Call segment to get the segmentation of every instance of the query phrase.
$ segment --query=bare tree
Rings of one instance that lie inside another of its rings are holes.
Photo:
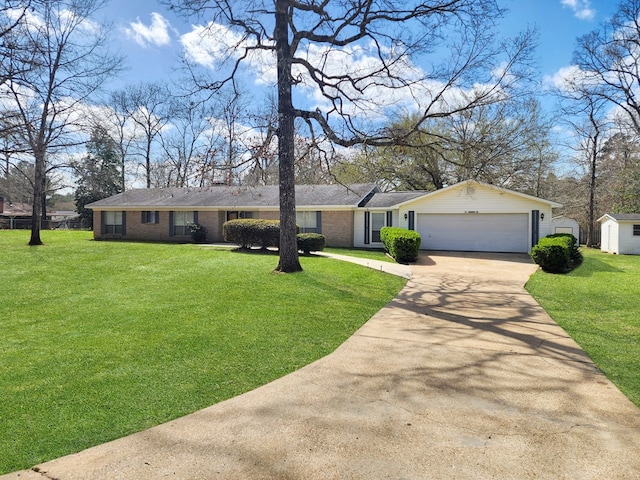
[[[617,11],[601,28],[579,38],[574,53],[574,62],[580,70],[580,75],[583,79],[583,86],[588,89],[589,95],[616,106],[626,115],[636,131],[640,134],[640,71],[638,67],[640,63],[640,0],[622,0]]]
[[[204,103],[183,97],[175,97],[170,108],[172,113],[170,127],[159,132],[158,136],[165,158],[165,184],[178,187],[187,187],[202,171],[202,164],[211,148],[211,124],[212,110]]]
[[[26,1],[18,0],[4,0],[0,8],[0,87],[15,75],[25,69],[29,69],[35,63],[34,58],[34,49],[20,40],[20,26],[24,21],[31,8],[39,4],[40,0],[30,0]]]
[[[143,169],[147,188],[151,188],[152,183],[154,157],[160,149],[159,140],[159,135],[162,129],[170,122],[172,99],[169,89],[166,84],[159,82],[132,84],[121,91],[113,92],[112,97],[116,110],[124,113],[126,120],[134,126],[135,130],[134,135],[135,139],[136,155],[142,159],[141,165]]]
[[[352,168],[361,169],[365,178],[370,170],[378,172],[373,176],[385,181],[389,187],[417,190],[435,190],[464,180],[473,179],[541,196],[541,187],[544,177],[548,175],[556,156],[550,147],[549,134],[549,122],[541,115],[538,102],[531,98],[507,98],[502,101],[445,117],[432,119],[407,139],[410,145],[363,149],[367,153],[351,160]],[[411,117],[405,117],[392,124],[389,128],[404,130],[416,121]]]
[[[107,79],[113,76],[120,66],[120,58],[109,54],[106,49],[108,29],[98,25],[91,18],[103,4],[103,0],[62,0],[42,2],[38,9],[30,10],[21,20],[18,26],[20,45],[15,49],[34,48],[34,57],[38,62],[28,68],[16,68],[17,73],[5,83],[5,102],[11,103],[13,124],[22,151],[33,157],[35,170],[32,223],[30,245],[40,245],[40,218],[45,213],[46,179],[47,165],[51,156],[57,152],[82,144],[80,134],[83,127],[82,109]]]
[[[127,163],[133,155],[133,151],[136,143],[136,130],[126,110],[126,93],[124,90],[110,91],[110,93],[105,105],[100,109],[96,109],[91,119],[92,127],[96,127],[105,131],[114,141],[119,158],[121,175],[120,184],[121,191],[125,190],[127,186]]]
[[[165,0],[173,9],[210,16],[209,31],[219,33],[221,26],[236,33],[236,39],[223,54],[229,62],[228,77],[202,85],[213,90],[234,81],[243,64],[266,52],[262,59],[275,65],[277,86],[280,207],[281,240],[278,272],[301,271],[297,250],[295,217],[295,119],[300,118],[306,123],[311,138],[326,137],[335,144],[347,147],[362,144],[388,145],[399,144],[430,118],[445,116],[496,101],[523,73],[516,68],[532,46],[530,35],[526,34],[510,44],[497,45],[494,41],[493,22],[504,13],[495,0],[432,0],[426,1],[382,0],[333,1],[301,0],[246,1],[216,0]],[[411,109],[417,112],[415,124],[403,132],[385,129],[378,120],[398,109]],[[304,90],[322,100],[311,108],[295,105],[293,91]],[[421,59],[431,62],[428,70],[418,69],[412,60]],[[364,51],[371,53],[366,59],[357,56]],[[464,102],[452,102],[453,98],[465,98]]]
[[[563,102],[564,121],[570,125],[575,135],[576,141],[571,147],[576,151],[579,164],[586,165],[588,199],[586,209],[587,239],[586,244],[589,248],[597,243],[595,236],[596,207],[599,171],[598,167],[600,160],[601,152],[610,128],[609,121],[607,117],[607,100],[600,96],[593,94],[591,80],[579,77],[572,80],[565,85],[565,90],[559,93]]]

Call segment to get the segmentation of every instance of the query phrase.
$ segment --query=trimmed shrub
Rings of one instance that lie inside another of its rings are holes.
[[[574,263],[572,257],[575,248],[575,236],[564,234],[543,237],[533,248],[530,255],[534,262],[540,266],[543,271],[550,273],[565,273],[574,268]]]
[[[206,229],[202,226],[198,224],[190,224],[189,227],[192,239],[196,243],[206,243]]]
[[[421,240],[420,234],[414,231],[396,227],[383,227],[380,232],[380,237],[386,251],[399,263],[413,262],[417,261]]]
[[[567,233],[558,233],[556,234],[552,234],[547,236],[547,238],[558,238],[565,237],[570,238],[572,242],[571,246],[570,259],[570,270],[577,268],[583,261],[583,256],[579,249],[579,244],[578,240],[574,235]]]
[[[280,229],[278,220],[247,219],[229,220],[223,224],[223,238],[228,242],[237,244],[243,249],[247,249],[256,246],[265,249],[269,247],[279,247]]]
[[[543,271],[550,273],[566,273],[572,270],[581,264],[583,259],[582,255],[577,245],[577,238],[571,234],[561,233],[559,234],[553,234],[541,239],[538,244],[533,247],[530,255],[534,262],[540,266]]]
[[[302,251],[306,255],[313,251],[322,251],[325,246],[326,237],[324,235],[315,233],[302,233],[297,235],[297,242],[298,250]]]

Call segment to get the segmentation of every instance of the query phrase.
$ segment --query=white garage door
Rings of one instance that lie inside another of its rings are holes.
[[[478,251],[489,252],[527,252],[529,244],[528,214],[417,214],[416,230],[420,233],[422,239],[421,248],[429,250]]]

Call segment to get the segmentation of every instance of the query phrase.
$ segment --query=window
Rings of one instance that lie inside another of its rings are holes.
[[[158,224],[159,222],[159,212],[157,211],[143,211],[142,214],[142,220],[141,220],[143,224]]]
[[[300,229],[300,233],[320,233],[320,212],[314,211],[296,211],[296,222]]]
[[[380,234],[380,230],[385,226],[385,221],[386,213],[371,213],[371,226],[372,236],[371,241],[375,243],[381,242]]]
[[[196,223],[196,212],[190,211],[176,211],[171,213],[172,221],[171,228],[171,232],[172,236],[189,236],[190,232],[189,225]]]
[[[124,216],[122,211],[104,211],[103,214],[103,229],[102,233],[107,234],[123,234],[123,227],[124,223],[123,218]]]
[[[633,236],[640,236],[640,224],[634,224],[633,227]]]
[[[226,217],[227,221],[231,220],[242,219],[247,219],[254,218],[254,212],[246,211],[227,211]]]

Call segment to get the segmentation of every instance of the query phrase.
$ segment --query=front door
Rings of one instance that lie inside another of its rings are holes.
[[[385,226],[385,221],[386,213],[371,213],[371,241],[374,243],[381,243],[380,234],[381,229]]]

